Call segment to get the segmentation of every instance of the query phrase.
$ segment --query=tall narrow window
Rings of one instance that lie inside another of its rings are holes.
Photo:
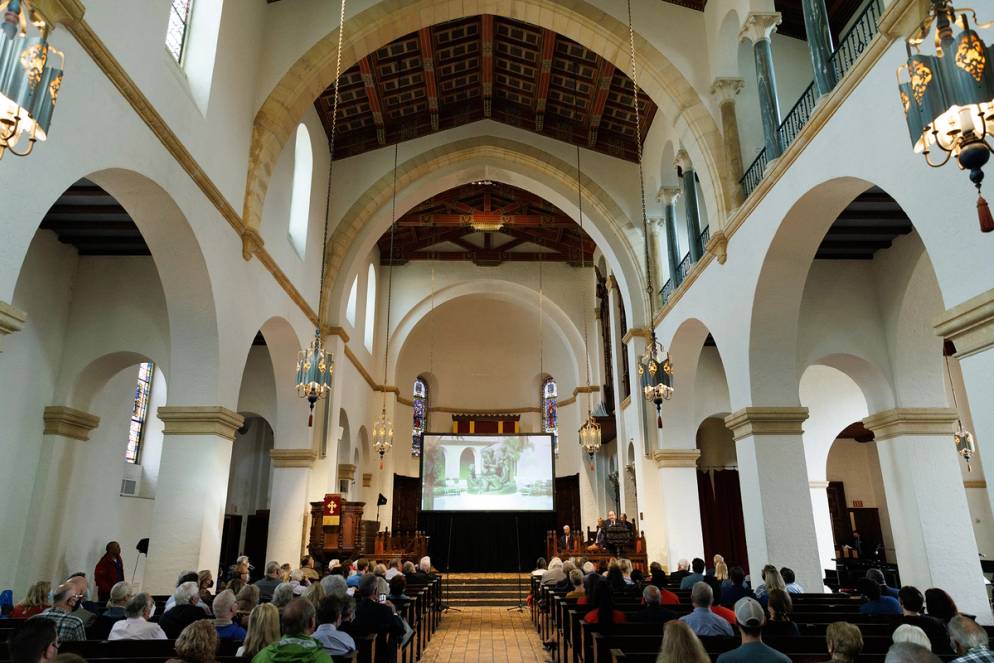
[[[292,245],[300,257],[304,258],[307,236],[311,190],[313,162],[312,148],[309,133],[303,123],[297,127],[294,151],[294,168],[293,173],[289,225],[289,234]]]
[[[357,291],[358,283],[358,273],[354,278],[351,286],[347,304],[346,316],[348,323],[354,327],[356,322]]]
[[[426,381],[420,376],[414,381],[412,413],[413,411],[412,428],[412,441],[411,452],[412,456],[417,457],[421,456],[423,441],[423,437],[428,425],[428,387]]]
[[[139,463],[143,438],[148,411],[153,377],[155,368],[152,362],[139,363],[137,382],[134,394],[133,408],[130,419],[129,436],[125,456],[126,463]]]
[[[370,264],[368,271],[366,294],[365,327],[364,332],[364,344],[367,350],[372,352],[373,344],[375,317],[376,295],[376,274],[374,266]]]
[[[190,22],[191,11],[194,0],[171,0],[171,7],[169,17],[165,44],[167,49],[177,63],[182,65],[185,51]]]
[[[557,456],[558,454],[558,390],[556,382],[551,376],[544,380],[541,393],[541,399],[543,432],[553,434],[553,447]]]

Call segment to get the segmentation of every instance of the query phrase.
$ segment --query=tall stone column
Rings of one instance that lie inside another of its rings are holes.
[[[676,187],[661,187],[657,195],[657,200],[665,205],[664,221],[665,227],[666,255],[670,278],[674,289],[679,285],[680,281],[678,270],[680,259],[676,230],[676,202],[680,194],[680,189]]]
[[[173,591],[178,573],[183,570],[216,569],[219,562],[221,537],[233,440],[237,429],[245,422],[242,416],[221,406],[161,406],[156,413],[164,424],[164,436],[157,490],[150,530],[149,557],[144,585],[144,590],[158,594],[167,594]]]
[[[2,352],[2,343],[3,337],[17,332],[21,330],[27,318],[26,313],[5,302],[0,301],[0,352]]]
[[[753,44],[761,115],[765,140],[767,158],[770,162],[779,157],[782,152],[778,131],[781,120],[771,39],[772,34],[783,19],[779,12],[753,12],[748,15],[740,32],[740,39],[749,39]]]
[[[994,623],[983,579],[974,532],[953,437],[958,416],[954,409],[942,408],[897,408],[873,414],[863,420],[864,425],[874,433],[902,583],[922,587],[942,587],[952,596],[961,610],[978,616],[978,621],[987,624]]]
[[[308,499],[308,485],[312,467],[318,454],[312,449],[274,449],[270,451],[272,472],[269,525],[268,530],[266,561],[274,560],[283,563],[287,562],[295,564],[303,549],[304,523],[309,510]]]
[[[742,78],[720,77],[713,81],[710,92],[718,101],[721,122],[724,150],[735,189],[737,202],[741,202],[743,196],[740,181],[743,175],[743,166],[736,112],[735,97],[743,87]]]
[[[806,407],[746,407],[726,417],[725,425],[733,433],[739,468],[742,503],[751,575],[755,578],[766,563],[794,568],[798,580],[807,591],[819,592],[823,585],[823,573],[820,563],[802,435],[802,424],[809,417]]]
[[[692,263],[699,261],[703,254],[703,248],[700,238],[701,233],[695,174],[690,161],[689,156],[685,150],[681,149],[677,154],[673,163],[682,181],[682,192],[684,197],[685,217],[687,229],[690,258]]]
[[[652,279],[655,288],[660,288],[663,284],[662,252],[661,247],[662,242],[661,237],[661,231],[665,223],[664,218],[650,217],[647,224],[649,236],[645,240],[649,242],[650,266]],[[652,295],[656,296],[657,292]]]
[[[824,0],[802,0],[802,9],[808,46],[813,66],[815,87],[819,97],[829,93],[835,86],[837,82],[836,74],[831,59],[833,47],[827,9]]]
[[[697,463],[701,451],[697,449],[667,449],[655,450],[653,456],[657,469],[657,480],[662,510],[662,530],[665,534],[664,552],[670,569],[675,570],[677,561],[682,558],[704,557],[704,545],[698,496]]]

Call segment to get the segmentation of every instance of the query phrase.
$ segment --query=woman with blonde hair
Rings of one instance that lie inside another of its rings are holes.
[[[826,643],[828,652],[831,656],[831,662],[851,663],[856,660],[863,648],[864,643],[859,628],[847,622],[833,622],[826,628]]]
[[[701,642],[696,635],[686,623],[678,620],[671,620],[665,624],[662,645],[655,663],[710,663],[710,659]]]
[[[728,567],[722,555],[718,554],[713,556],[714,572],[714,578],[720,582],[723,582],[729,578]]]
[[[254,585],[244,585],[236,596],[238,611],[235,621],[239,622],[244,627],[250,614],[259,603],[260,595],[260,591],[258,587]]]
[[[192,623],[184,628],[174,643],[174,648],[179,657],[167,660],[167,663],[214,663],[217,649],[219,644],[219,638],[212,620],[204,619]]]
[[[51,583],[48,581],[40,581],[31,586],[28,591],[24,601],[15,606],[9,618],[16,619],[27,619],[37,614],[50,607],[48,600],[51,589]]]
[[[244,644],[236,651],[236,656],[253,657],[267,646],[279,640],[281,636],[279,611],[274,605],[269,603],[256,606],[249,615],[247,632]]]

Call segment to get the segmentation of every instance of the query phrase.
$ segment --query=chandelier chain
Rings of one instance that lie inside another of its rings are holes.
[[[585,269],[585,257],[583,223],[581,178],[580,148],[577,144],[576,149],[577,177],[578,212],[579,222],[579,241],[581,265],[581,272]],[[583,331],[583,336],[585,357],[584,358],[586,377],[586,387],[590,387],[590,368],[587,323],[587,304],[584,292],[581,289],[581,311]],[[587,394],[588,408],[588,416],[591,410],[592,395],[588,388]]]
[[[428,361],[429,373],[433,375],[433,354],[435,338],[435,322],[434,318],[435,298],[435,269],[432,265],[431,276],[431,290],[429,320],[429,333],[430,337],[429,346],[429,356]]]
[[[388,282],[386,306],[386,325],[384,349],[384,362],[383,371],[384,375],[383,411],[385,414],[386,402],[387,367],[390,336],[391,311],[392,303],[392,284],[394,253],[394,244],[396,221],[396,199],[399,144],[395,144],[393,171],[393,184],[389,249]]]
[[[539,264],[538,269],[539,301],[539,351],[540,379],[544,381],[544,304],[543,281],[543,265],[542,254],[539,252],[538,259]]]
[[[632,19],[631,0],[627,0],[628,23],[630,50],[630,58],[633,87],[633,108],[636,124],[636,136],[635,136],[639,174],[640,198],[644,239],[644,255],[645,259],[647,291],[650,317],[650,328],[653,310],[653,287],[650,262],[648,223],[644,179],[642,137],[641,132],[641,122],[639,106],[639,91],[636,62],[635,40]]]

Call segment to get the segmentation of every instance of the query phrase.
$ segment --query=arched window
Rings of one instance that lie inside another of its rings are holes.
[[[427,429],[428,425],[428,409],[429,403],[428,386],[425,380],[419,376],[414,383],[412,412],[413,410],[412,429],[412,439],[411,454],[415,457],[420,457],[422,450],[423,436]]]
[[[355,326],[356,318],[357,295],[358,279],[358,275],[356,275],[353,280],[347,302],[346,319],[350,325]]]
[[[193,0],[171,0],[171,8],[167,27],[166,44],[167,50],[178,64],[182,64],[188,35]]]
[[[554,449],[558,456],[558,446],[557,442],[558,428],[558,390],[556,382],[551,376],[544,380],[541,392],[541,400],[543,432],[553,434]]]
[[[134,395],[133,407],[130,419],[129,434],[125,457],[126,462],[138,464],[141,453],[141,448],[147,416],[155,367],[152,362],[139,363],[137,382]]]
[[[365,329],[364,330],[364,346],[372,353],[373,341],[375,317],[376,295],[376,272],[373,264],[369,264],[366,293]]]
[[[309,133],[303,123],[297,127],[294,151],[294,164],[289,221],[289,234],[292,245],[300,257],[304,258],[308,228],[313,162],[312,149]]]

